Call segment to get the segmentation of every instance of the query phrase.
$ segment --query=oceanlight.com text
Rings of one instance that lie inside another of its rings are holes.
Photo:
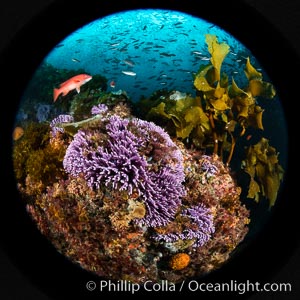
[[[247,292],[292,292],[292,287],[291,283],[265,283],[263,284],[259,282],[251,282],[248,280],[245,282],[239,282],[236,280],[232,280],[228,282],[218,283],[201,283],[194,281],[185,282],[189,291],[212,292],[236,292],[239,294],[243,294]]]

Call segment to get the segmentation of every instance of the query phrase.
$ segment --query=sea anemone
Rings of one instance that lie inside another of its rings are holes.
[[[137,119],[123,119],[115,115],[109,118],[103,119],[98,129],[88,130],[79,130],[67,150],[63,163],[65,171],[75,177],[83,175],[89,186],[94,189],[99,189],[103,188],[127,192],[130,196],[136,191],[140,198],[144,202],[147,212],[144,218],[135,220],[138,224],[155,227],[165,225],[172,220],[181,204],[181,198],[185,192],[182,183],[185,177],[182,162],[182,153],[164,130],[153,123]]]

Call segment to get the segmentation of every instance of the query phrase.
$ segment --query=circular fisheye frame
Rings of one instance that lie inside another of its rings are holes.
[[[63,17],[64,5],[55,3],[35,23],[43,27],[53,11],[60,8],[56,26],[64,29],[49,40],[43,39],[45,47],[35,53],[29,69],[25,68],[20,90],[13,91],[15,103],[11,103],[8,157],[12,199],[8,206],[18,220],[5,239],[25,246],[22,253],[7,247],[7,251],[30,279],[53,296],[58,289],[61,294],[129,291],[133,293],[184,291],[193,293],[202,287],[201,283],[225,281],[235,288],[238,284],[237,273],[241,280],[264,281],[280,268],[286,256],[272,263],[269,254],[275,246],[288,256],[290,252],[278,243],[278,228],[285,232],[292,206],[287,190],[290,155],[288,132],[288,112],[284,104],[290,84],[280,70],[269,66],[275,63],[267,52],[277,33],[265,23],[269,42],[265,44],[265,34],[257,33],[256,38],[243,35],[243,26],[238,30],[231,25],[236,16],[227,6],[228,21],[224,23],[217,12],[207,3],[200,12],[174,5],[140,7],[133,5],[85,14],[72,25]],[[38,271],[46,279],[51,272],[56,272],[55,289],[36,277]],[[32,26],[23,31],[12,44],[13,49],[34,30]],[[257,17],[257,24],[265,24],[248,6],[244,19]],[[264,267],[259,274],[253,270]],[[29,263],[25,257],[34,259]]]

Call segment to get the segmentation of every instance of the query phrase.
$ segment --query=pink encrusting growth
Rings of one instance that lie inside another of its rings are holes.
[[[60,84],[59,88],[54,88],[53,95],[53,97],[54,103],[62,93],[63,97],[64,96],[68,94],[71,91],[75,89],[76,89],[77,93],[81,92],[80,91],[80,87],[92,79],[92,76],[87,74],[80,74],[75,76],[74,76],[64,82]]]

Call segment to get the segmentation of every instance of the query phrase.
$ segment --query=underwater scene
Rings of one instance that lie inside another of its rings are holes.
[[[201,277],[219,269],[251,242],[267,222],[277,202],[284,179],[287,157],[287,136],[285,119],[276,88],[261,64],[242,43],[216,25],[199,18],[178,11],[154,9],[143,9],[121,12],[96,20],[72,33],[53,48],[34,73],[21,99],[12,135],[14,172],[21,201],[39,230],[63,256],[86,271],[111,280],[126,280],[140,284],[150,280],[154,283],[166,281],[176,284],[190,278]]]

